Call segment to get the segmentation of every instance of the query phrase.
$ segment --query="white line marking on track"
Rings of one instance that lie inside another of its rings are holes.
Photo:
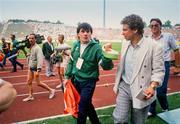
[[[20,85],[27,84],[26,82],[22,82],[18,83],[13,83],[14,86]],[[115,74],[103,74],[105,75],[100,75],[100,77],[113,76],[115,76]],[[53,80],[45,80],[41,82],[44,82],[57,81],[60,79],[55,79]],[[20,77],[21,77],[21,76],[20,75]],[[4,80],[4,77],[3,78]]]
[[[34,95],[45,94],[50,93],[47,91],[43,91],[41,92],[37,92],[33,93]],[[24,96],[28,96],[30,94],[25,93],[27,94],[19,94],[16,96],[20,97]],[[96,85],[96,87],[107,87],[106,85],[107,85],[107,84],[100,84],[101,85]],[[109,86],[111,86],[115,84],[113,83],[108,83],[108,85]],[[57,90],[56,88],[56,92],[63,91],[61,90]]]
[[[25,77],[27,77],[27,74],[22,74],[24,75],[20,75],[8,76],[3,76],[3,79],[12,78]],[[46,75],[44,74],[40,74],[40,76]],[[117,69],[115,68],[111,69],[113,70]],[[100,76],[102,76],[101,74]],[[100,68],[100,70],[101,70],[101,69]]]
[[[26,85],[28,83],[24,82],[19,82],[21,83],[13,83],[13,86],[24,85],[25,84]],[[40,81],[44,83],[48,82],[52,82],[56,81],[59,82],[59,79],[56,79],[52,80],[48,80]],[[36,84],[34,80],[33,83],[34,84]]]

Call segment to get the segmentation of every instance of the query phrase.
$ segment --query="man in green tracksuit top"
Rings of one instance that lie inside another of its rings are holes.
[[[68,64],[67,69],[65,73],[65,76],[64,85],[66,85],[68,79],[71,79],[76,88],[80,95],[80,100],[78,108],[79,112],[78,113],[77,123],[80,124],[85,124],[87,116],[88,116],[92,124],[100,124],[100,122],[97,116],[96,112],[92,103],[92,97],[95,89],[96,83],[97,80],[98,82],[99,72],[99,65],[101,65],[104,70],[110,70],[114,67],[112,60],[103,56],[102,49],[99,43],[94,40],[91,39],[92,31],[93,33],[92,28],[90,24],[86,23],[81,23],[77,28],[77,33],[78,41],[74,43],[74,45],[71,52],[71,58]],[[106,45],[105,49],[106,48],[111,47]]]

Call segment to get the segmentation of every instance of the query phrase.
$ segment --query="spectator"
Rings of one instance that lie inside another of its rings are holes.
[[[2,63],[0,62],[1,71],[2,70],[4,70],[4,67]]]
[[[80,95],[80,101],[78,107],[79,112],[78,113],[77,123],[80,124],[85,124],[87,116],[88,116],[92,124],[100,124],[100,122],[97,116],[96,112],[92,103],[92,99],[96,84],[98,80],[99,74],[99,64],[101,65],[103,69],[109,70],[113,68],[113,64],[111,59],[105,58],[102,53],[102,49],[100,45],[95,41],[91,39],[91,37],[93,30],[90,24],[86,23],[81,23],[77,28],[77,33],[79,40],[75,43],[71,52],[71,58],[69,61],[65,75],[64,86],[67,83],[68,79],[71,79]]]
[[[1,62],[3,61],[4,57],[4,55],[2,51],[0,49],[0,64],[1,70],[4,70],[4,67],[2,63]]]
[[[53,73],[53,64],[51,60],[51,56],[54,52],[54,47],[52,43],[52,37],[50,36],[47,37],[47,42],[44,43],[42,49],[44,57],[45,56],[46,70],[46,76],[48,77],[56,75]]]
[[[163,53],[162,49],[158,43],[154,42],[149,38],[143,37],[144,27],[144,23],[141,17],[137,15],[133,14],[125,17],[121,22],[122,26],[123,26],[122,30],[122,34],[126,40],[122,44],[122,48],[120,62],[118,66],[117,72],[116,74],[115,85],[113,89],[117,95],[116,102],[116,106],[113,113],[114,123],[117,124],[123,123],[124,124],[128,124],[128,114],[131,110],[131,123],[136,124],[145,124],[145,120],[146,120],[150,104],[156,99],[155,95],[156,87],[160,86],[163,80],[164,74]]]
[[[6,64],[6,58],[10,56],[10,43],[8,43],[6,42],[4,37],[1,38],[2,42],[2,49],[5,56],[4,57],[3,63],[2,63],[4,67]]]
[[[0,78],[0,113],[8,109],[15,99],[17,94],[16,90],[14,89],[12,84],[8,82],[3,80]]]
[[[159,102],[162,109],[162,111],[168,111],[169,107],[166,93],[167,95],[167,89],[169,77],[170,69],[171,54],[171,50],[175,51],[174,52],[175,58],[175,70],[180,72],[180,56],[178,46],[176,45],[176,41],[174,36],[172,34],[168,33],[163,33],[161,32],[162,24],[161,20],[157,18],[152,18],[150,21],[150,26],[152,34],[152,39],[154,40],[162,46],[163,50],[163,55],[165,67],[165,75],[163,83],[161,87],[157,88],[157,98]],[[156,101],[154,101],[151,105],[148,115],[150,118],[150,116],[152,117],[156,115]]]
[[[49,91],[49,99],[52,99],[55,95],[55,90],[51,88],[46,84],[41,82],[40,79],[40,74],[39,74],[41,71],[43,60],[43,54],[41,49],[36,43],[36,39],[35,34],[30,34],[29,37],[29,41],[31,45],[30,50],[30,54],[28,56],[28,78],[27,83],[29,91],[29,96],[26,98],[22,100],[25,101],[30,101],[34,100],[33,94],[32,83],[32,82],[35,77],[35,80],[38,86],[39,86]]]
[[[2,63],[0,62],[1,71],[2,70],[4,70],[4,67]]]
[[[15,39],[15,35],[13,34],[11,34],[10,37],[12,41],[12,46],[11,55],[19,54],[18,53],[18,49],[17,48],[19,44],[17,40]],[[23,69],[23,64],[21,64],[21,63],[17,61],[17,56],[13,57],[9,60],[12,62],[13,68],[11,72],[16,72],[17,70],[16,65],[18,65],[22,68],[20,69]]]

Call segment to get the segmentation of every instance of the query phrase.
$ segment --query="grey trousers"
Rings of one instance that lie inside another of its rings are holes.
[[[46,76],[48,76],[48,77],[52,75],[53,73],[53,65],[50,61],[45,59],[46,67]]]
[[[130,120],[131,124],[145,124],[145,121],[147,117],[148,109],[149,111],[149,106],[145,106],[147,107],[141,109],[137,109],[133,108],[132,104],[133,100],[132,102],[132,97],[130,89],[130,85],[126,83],[123,81],[122,81],[119,86],[119,90],[116,100],[116,106],[113,112],[114,124],[128,124],[128,116],[130,112],[131,118]]]

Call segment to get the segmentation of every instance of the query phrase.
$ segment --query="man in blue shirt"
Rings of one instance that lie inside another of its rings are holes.
[[[161,20],[157,18],[154,18],[150,20],[150,26],[152,34],[152,39],[154,40],[162,46],[163,50],[163,55],[165,67],[165,75],[163,83],[161,87],[157,88],[157,98],[161,106],[163,112],[164,111],[168,111],[169,108],[166,93],[167,95],[167,89],[169,77],[170,68],[171,54],[171,50],[175,51],[174,52],[175,60],[175,70],[180,70],[180,56],[178,46],[176,44],[176,40],[174,36],[172,34],[168,33],[163,33],[161,32],[162,24]],[[149,117],[157,115],[156,114],[156,101],[154,101],[151,105],[148,115]]]

